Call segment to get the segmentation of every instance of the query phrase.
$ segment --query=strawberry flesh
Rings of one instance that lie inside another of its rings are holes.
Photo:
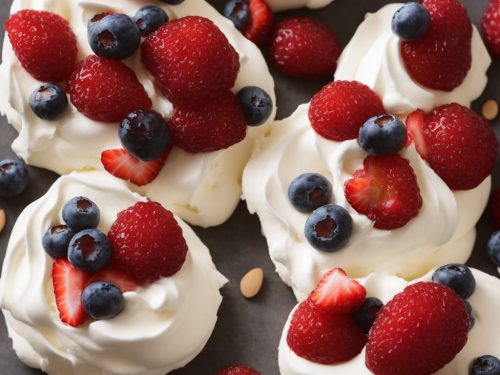
[[[263,44],[267,39],[268,35],[272,28],[274,16],[272,10],[265,0],[246,0],[248,4],[250,13],[248,25],[243,32],[244,36],[256,44],[259,45]]]

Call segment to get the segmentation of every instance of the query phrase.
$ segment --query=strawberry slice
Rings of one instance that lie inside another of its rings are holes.
[[[266,41],[267,37],[271,30],[273,23],[273,14],[272,10],[265,0],[247,0],[248,6],[249,6],[250,16],[249,22],[243,33],[246,38],[258,45],[262,44]]]
[[[329,271],[322,277],[317,286],[312,293],[310,297],[314,304],[332,313],[339,314],[346,314],[351,313],[359,309],[363,305],[366,298],[366,289],[355,280],[349,278],[341,268],[336,268]]]
[[[158,175],[165,163],[170,152],[170,148],[158,159],[151,161],[142,161],[129,154],[125,149],[113,149],[109,150],[103,151],[101,155],[101,161],[105,169],[114,176],[131,182],[139,186],[142,186],[148,184],[154,180]]]
[[[425,140],[423,136],[423,130],[425,122],[425,113],[420,109],[415,111],[408,116],[406,120],[407,133],[408,135],[407,137],[406,148],[414,142],[418,153],[425,158],[428,156],[428,149]]]
[[[121,291],[123,293],[136,290],[140,287],[139,283],[125,273],[117,269],[112,266],[108,266],[93,275],[90,280],[90,283],[101,281],[110,282],[117,286]]]
[[[86,286],[89,284],[90,274],[87,273],[72,266],[68,260],[64,259],[58,259],[53,263],[52,274],[52,278],[56,303],[59,313],[61,321],[71,326],[76,327],[84,323],[87,317],[85,310],[81,301],[81,295]]]

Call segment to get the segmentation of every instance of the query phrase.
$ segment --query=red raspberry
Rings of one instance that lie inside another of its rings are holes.
[[[249,22],[243,33],[246,38],[259,45],[265,42],[272,28],[274,16],[272,10],[265,0],[245,0],[248,4],[250,17],[249,18]]]
[[[407,69],[412,78],[419,83],[431,89],[447,91],[451,91],[462,83],[470,69],[472,61],[471,47],[472,35],[472,26],[466,8],[457,0],[422,0],[423,5],[428,9],[431,16],[430,28],[424,36],[416,40],[401,43],[401,54]]]
[[[193,102],[205,98],[212,97],[216,92],[231,89],[234,85],[240,67],[238,54],[228,41],[225,35],[209,20],[203,17],[189,16],[168,23],[159,28],[156,32],[148,36],[142,44],[142,60],[147,69],[153,74],[162,93],[170,100],[176,104],[182,102]]]
[[[169,121],[168,125],[171,131],[175,145],[191,153],[208,152],[227,148],[239,142],[245,138],[247,126],[243,111],[236,97],[229,91],[219,93],[219,95],[198,104],[176,105],[173,117]]]
[[[293,315],[287,337],[287,343],[294,353],[301,357],[313,362],[321,364],[332,364],[347,361],[353,358],[360,353],[366,343],[366,336],[349,315],[341,314],[333,314],[317,306],[308,298],[305,302],[301,303]]]
[[[171,212],[162,207],[159,203],[149,201],[147,202],[140,202],[119,213],[108,234],[113,253],[112,264],[141,283],[153,282],[162,277],[169,277],[177,273],[185,262],[188,248],[181,229]]]
[[[481,25],[485,41],[492,55],[497,58],[500,58],[500,0],[490,0],[490,1],[484,14]]]
[[[390,156],[370,156],[366,157],[363,164],[364,168],[355,172],[352,179],[345,182],[345,197],[354,209],[374,221],[375,228],[388,230],[398,228],[405,225],[418,214],[422,204],[422,200],[417,179],[411,166],[407,160],[398,155]]]
[[[286,19],[275,26],[270,38],[269,49],[269,53],[272,63],[283,73],[293,77],[312,79],[327,77],[332,77],[336,69],[338,59],[340,55],[340,48],[335,34],[322,22],[316,19],[308,17],[294,17]]]
[[[67,89],[72,103],[78,111],[93,120],[105,122],[118,122],[122,120],[130,113],[136,110],[150,110],[152,103],[144,88],[137,78],[134,71],[121,62],[96,56],[90,56],[79,63],[70,78]]]
[[[216,373],[216,375],[260,375],[260,373],[253,369],[249,367],[241,365],[236,365],[238,366],[233,366],[227,367],[223,369]]]
[[[309,110],[309,117],[312,126],[318,134],[328,139],[335,141],[344,141],[357,138],[359,130],[366,121],[373,116],[380,115],[385,113],[381,100],[370,88],[356,81],[337,81],[327,85],[318,93],[312,99]]]
[[[382,308],[370,332],[366,349],[366,367],[376,375],[428,375],[434,373],[451,361],[466,344],[469,327],[467,314],[464,302],[453,290],[443,285],[427,282],[421,282],[409,286],[401,293],[395,296],[386,306]]]
[[[476,187],[493,171],[497,156],[497,143],[495,135],[487,120],[478,115],[469,109],[455,103],[436,108],[431,113],[426,115],[420,110],[413,113],[407,118],[407,126],[410,136],[410,140],[414,140],[418,152],[430,165],[434,170],[448,185],[452,190],[468,190]]]
[[[72,72],[76,62],[77,54],[77,47],[76,38],[67,21],[55,13],[32,10],[22,10],[10,16],[5,25],[12,47],[21,64],[35,79],[45,82],[58,82],[66,80]]]
[[[496,189],[494,193],[493,192],[492,203],[492,211],[493,221],[497,230],[500,230],[500,189]]]

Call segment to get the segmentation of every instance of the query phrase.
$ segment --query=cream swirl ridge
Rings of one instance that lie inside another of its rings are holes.
[[[417,217],[401,228],[389,231],[375,229],[371,220],[355,211],[348,203],[344,194],[344,184],[362,164],[365,154],[356,141],[334,142],[321,137],[312,129],[308,117],[308,105],[301,105],[291,117],[275,124],[271,133],[257,144],[254,154],[244,171],[243,192],[250,212],[258,214],[268,244],[271,257],[282,279],[292,287],[298,300],[304,299],[314,287],[324,272],[333,267],[342,267],[352,277],[363,277],[377,269],[408,278],[419,277],[432,268],[444,263],[466,261],[471,253],[476,235],[475,226],[485,208],[491,185],[491,178],[487,179],[475,189],[467,191],[452,191],[418,154],[413,146],[403,151],[401,155],[409,161],[416,174],[424,204]],[[289,202],[287,192],[291,181],[301,173],[319,173],[327,177],[333,186],[333,202],[347,208],[353,219],[354,229],[349,243],[339,251],[331,253],[314,250],[304,237],[304,226],[308,215],[297,211]]]
[[[471,303],[476,321],[474,327],[469,332],[467,344],[450,363],[434,374],[437,375],[469,375],[469,365],[476,358],[482,355],[488,354],[500,357],[500,336],[496,334],[498,317],[497,313],[500,306],[500,302],[497,297],[497,292],[500,287],[500,280],[478,270],[472,269],[477,284],[475,293],[467,300]],[[349,361],[333,365],[321,365],[307,360],[296,355],[287,344],[286,338],[294,308],[285,326],[279,347],[279,363],[281,375],[330,375],[337,374],[348,375],[352,374],[359,375],[368,375],[373,374],[365,367],[365,350]],[[358,281],[366,287],[368,296],[377,297],[385,303],[391,300],[394,295],[401,292],[409,284],[404,279],[391,275],[378,272]],[[411,283],[422,281],[431,282],[433,270],[420,279],[412,281]]]
[[[125,184],[100,172],[76,172],[59,179],[44,196],[27,207],[20,216],[13,230],[7,251],[0,283],[0,303],[15,350],[20,359],[29,365],[51,374],[98,374],[161,375],[187,364],[200,352],[208,340],[216,323],[218,308],[222,300],[219,290],[227,280],[216,269],[206,248],[189,227],[178,219],[189,249],[185,264],[177,274],[124,294],[125,310],[114,319],[90,322],[77,328],[69,327],[60,321],[51,280],[52,259],[43,251],[42,238],[47,228],[61,221],[60,211],[65,202],[75,196],[86,196],[94,201],[100,207],[101,217],[99,229],[107,233],[118,213],[144,198],[128,190]]]
[[[335,80],[355,80],[365,84],[371,88],[381,96],[384,106],[389,113],[406,114],[418,108],[429,111],[438,106],[455,102],[469,107],[472,101],[480,96],[487,84],[487,78],[486,73],[491,63],[491,59],[478,31],[474,26],[472,44],[472,67],[463,83],[451,92],[438,91],[427,88],[415,82],[408,73],[400,53],[400,39],[391,31],[391,19],[395,13],[403,4],[389,4],[373,14],[368,14],[365,20],[360,26],[339,59],[338,66],[335,76]]]
[[[24,70],[15,56],[7,36],[4,41],[3,62],[0,68],[0,77],[6,84],[6,88],[0,92],[0,110],[20,134],[13,144],[14,151],[29,164],[48,169],[60,174],[66,174],[74,170],[103,169],[100,159],[102,151],[121,147],[118,135],[117,124],[108,124],[95,122],[82,115],[71,105],[63,119],[56,122],[43,121],[33,114],[29,106],[29,95],[41,84]],[[232,214],[240,198],[241,192],[241,176],[244,166],[250,155],[255,137],[264,132],[268,124],[258,127],[249,127],[246,138],[241,142],[226,149],[208,153],[190,154],[175,147],[160,174],[152,183],[140,188],[133,184],[128,184],[131,189],[158,201],[188,222],[205,227],[221,224]],[[252,85],[260,87],[270,94],[275,104],[274,83],[262,54],[254,44],[244,38],[231,22],[223,17],[204,0],[186,0],[182,3],[174,6],[161,4],[172,19],[193,15],[209,18],[219,27],[239,54],[241,68],[234,89],[234,93],[246,86]],[[132,16],[145,4],[139,0],[122,1],[118,0],[77,0],[69,2],[65,0],[15,0],[12,6],[12,13],[24,8],[56,12],[69,21],[71,28],[76,34],[80,60],[92,53],[87,40],[87,21],[97,13],[113,10]],[[153,108],[167,118],[171,117],[173,110],[171,103],[162,96],[155,86],[152,76],[142,65],[139,51],[124,62],[134,70],[153,102]]]

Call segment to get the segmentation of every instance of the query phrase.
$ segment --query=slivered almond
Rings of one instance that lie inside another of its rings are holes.
[[[490,121],[495,119],[498,115],[499,111],[499,106],[497,102],[493,99],[486,101],[483,105],[482,110],[482,114],[485,119],[490,120]]]
[[[264,273],[262,268],[257,267],[249,271],[245,275],[241,280],[240,285],[240,290],[243,296],[248,299],[254,298],[260,291],[262,287],[264,279]]]
[[[6,215],[4,210],[2,209],[0,209],[0,233],[2,232],[5,226],[6,222]]]

